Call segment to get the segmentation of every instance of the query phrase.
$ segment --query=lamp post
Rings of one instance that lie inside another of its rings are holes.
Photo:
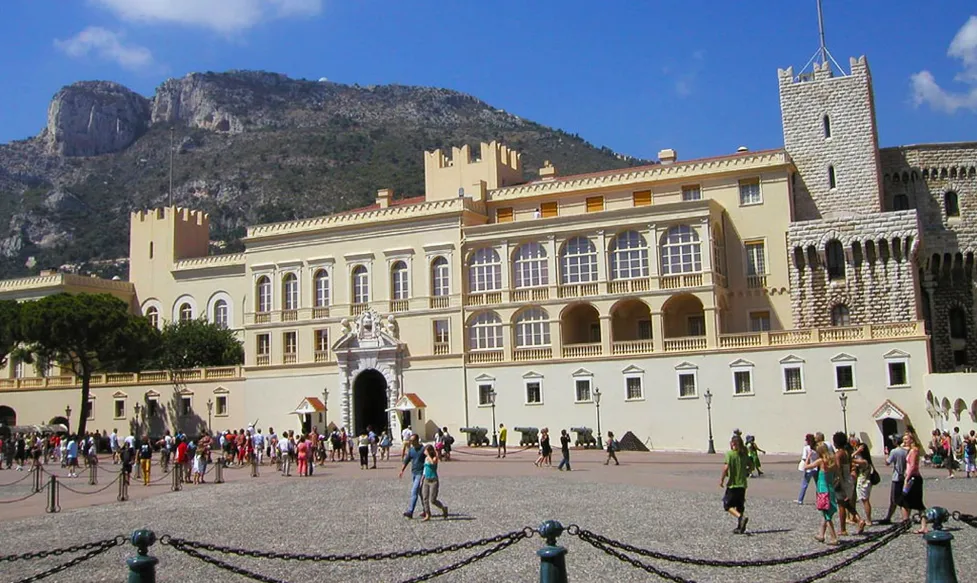
[[[328,398],[329,391],[327,387],[323,387],[323,402],[324,408],[323,415],[323,419],[322,423],[324,428],[327,428]]]
[[[711,404],[713,395],[708,387],[704,393],[704,397],[707,407],[708,431],[708,447],[707,454],[716,454],[714,443],[711,416]]]
[[[601,449],[603,448],[603,443],[600,424],[600,406],[601,392],[599,388],[595,387],[593,392],[593,396],[596,407],[597,427],[597,434],[598,448]]]
[[[208,414],[208,423],[207,428],[208,432],[211,431],[212,419],[213,402],[209,397],[206,403]]]
[[[493,388],[488,395],[491,406],[492,412],[492,448],[498,448],[497,432],[496,421],[496,414],[495,410],[496,406],[496,392]]]
[[[844,432],[847,440],[848,435],[847,416],[847,406],[848,396],[845,392],[839,395],[839,399],[843,415],[843,422]]]
[[[138,402],[134,404],[135,420],[135,426],[137,437],[140,432],[140,412],[145,408]]]
[[[67,428],[69,434],[70,432],[70,424],[71,410],[72,412],[70,405],[69,405],[65,407],[65,415],[67,422]]]

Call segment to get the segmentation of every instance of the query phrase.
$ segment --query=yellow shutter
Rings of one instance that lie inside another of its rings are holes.
[[[652,202],[652,194],[650,190],[646,190],[644,191],[637,191],[633,193],[633,206],[638,207],[651,206]]]
[[[586,200],[586,212],[598,212],[604,210],[604,200],[602,196],[597,196],[593,197],[588,197]]]
[[[558,216],[558,202],[547,202],[541,204],[540,208],[541,214],[541,218],[550,218]]]
[[[497,223],[505,223],[512,222],[514,217],[512,207],[506,207],[497,209]]]

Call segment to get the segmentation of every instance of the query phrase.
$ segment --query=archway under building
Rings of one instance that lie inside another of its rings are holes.
[[[703,303],[698,297],[690,294],[679,294],[668,299],[663,306],[664,337],[669,338],[706,336],[705,318]]]
[[[17,419],[16,411],[12,408],[8,406],[0,406],[0,425],[7,426],[15,426]]]
[[[561,340],[564,345],[597,343],[601,343],[601,335],[599,313],[593,305],[586,303],[577,303],[567,307],[561,315]]]
[[[612,338],[614,342],[624,341],[647,340],[652,339],[651,313],[648,305],[643,301],[636,299],[624,299],[613,306],[611,310]]]
[[[368,426],[378,434],[382,431],[389,431],[387,410],[389,406],[387,381],[383,374],[375,369],[366,369],[358,374],[353,383],[353,415],[355,435],[360,435],[366,432]]]

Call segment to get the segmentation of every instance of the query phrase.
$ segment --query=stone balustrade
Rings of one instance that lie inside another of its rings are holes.
[[[153,385],[186,382],[200,382],[216,380],[230,380],[244,378],[243,366],[230,366],[190,369],[179,371],[152,371],[125,373],[107,373],[92,375],[90,387],[142,385]],[[61,376],[0,379],[0,390],[15,390],[81,387],[81,379],[71,374]]]

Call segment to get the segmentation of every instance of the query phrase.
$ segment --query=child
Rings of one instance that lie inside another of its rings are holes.
[[[761,464],[758,452],[766,454],[765,450],[763,450],[756,444],[754,436],[750,435],[746,435],[746,448],[750,458],[752,466],[756,471],[758,476],[764,475],[760,468],[761,468]]]

